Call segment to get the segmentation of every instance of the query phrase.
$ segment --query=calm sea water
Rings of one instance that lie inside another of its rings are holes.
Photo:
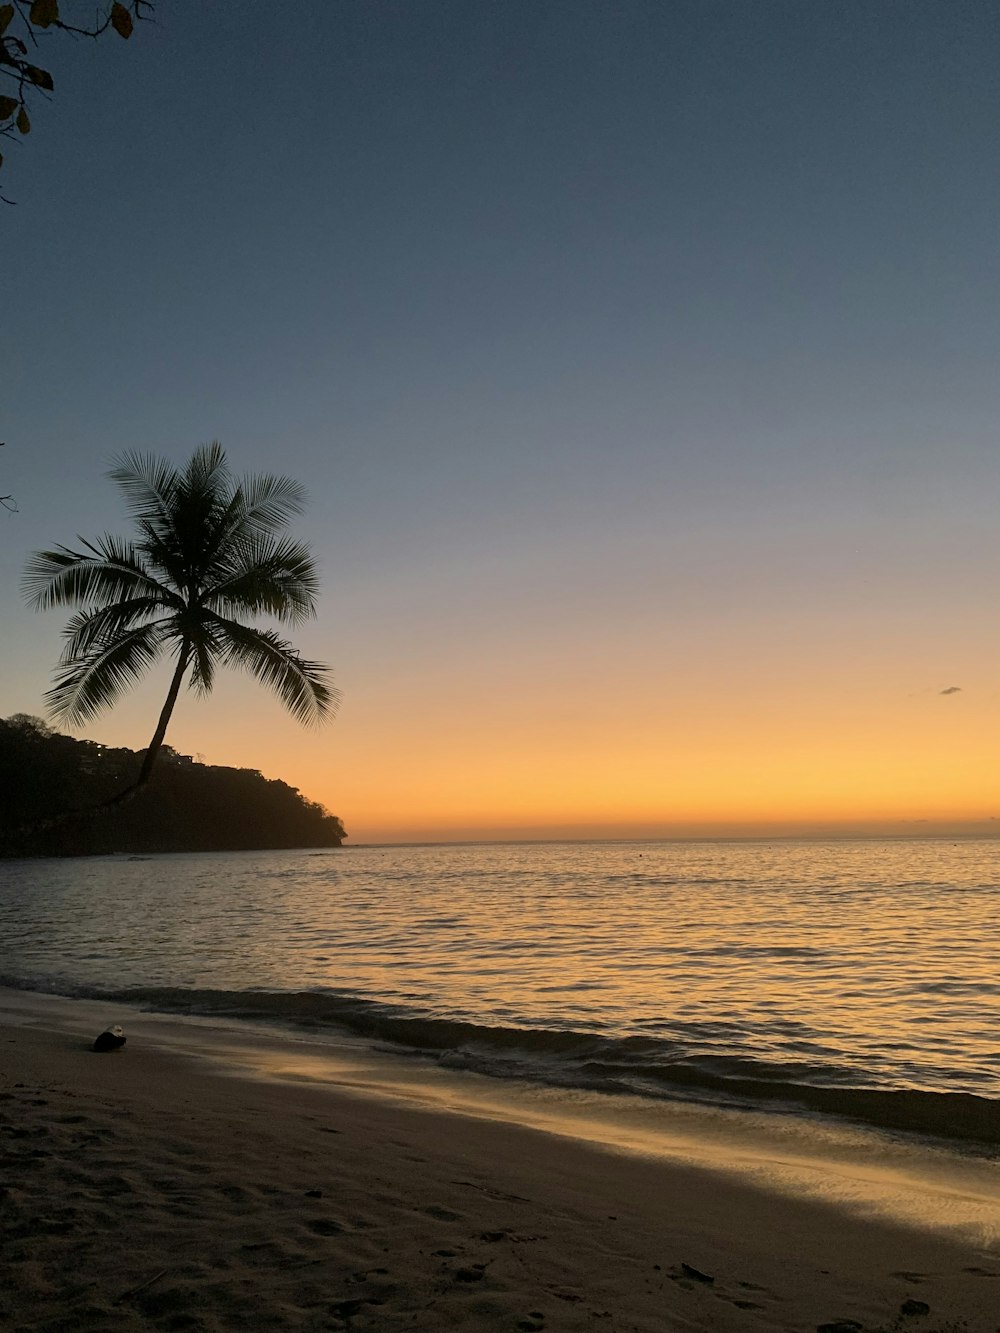
[[[1000,1144],[1000,842],[633,843],[362,847],[323,853],[294,852],[0,863],[0,984],[141,1003],[147,1007],[343,1028],[456,1067],[648,1096],[703,1098],[727,1103],[803,1107],[899,1128]]]

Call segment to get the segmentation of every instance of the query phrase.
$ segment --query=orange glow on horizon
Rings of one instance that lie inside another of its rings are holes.
[[[987,674],[946,695],[947,685],[898,687],[891,672],[870,672],[862,687],[816,665],[796,678],[735,666],[665,682],[655,670],[638,673],[594,701],[589,673],[550,686],[490,679],[453,670],[362,686],[345,681],[345,705],[336,723],[320,732],[304,732],[250,682],[228,679],[207,702],[183,696],[167,741],[185,753],[203,754],[207,762],[255,768],[292,784],[342,818],[353,842],[502,837],[730,835],[848,832],[991,832],[1000,808],[994,737],[1000,728],[1000,694]],[[89,732],[95,738],[140,748],[155,710],[156,689],[151,687]]]

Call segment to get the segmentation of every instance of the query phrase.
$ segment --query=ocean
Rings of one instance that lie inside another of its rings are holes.
[[[846,1119],[887,1130],[963,1142],[965,1151],[994,1155],[1000,1140],[1000,845],[988,840],[801,841],[358,846],[338,850],[0,862],[0,985],[103,1000],[155,1010],[263,1022],[316,1037],[341,1033],[453,1070],[588,1091]]]

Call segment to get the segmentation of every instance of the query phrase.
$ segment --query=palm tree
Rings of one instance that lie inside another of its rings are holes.
[[[65,647],[47,701],[52,715],[73,725],[87,721],[122,697],[165,652],[175,659],[165,703],[135,782],[108,804],[118,804],[147,783],[186,675],[190,687],[203,695],[211,691],[219,665],[243,668],[272,689],[301,723],[318,723],[334,713],[339,695],[327,681],[328,667],[305,659],[273,630],[247,626],[243,619],[266,615],[292,625],[315,615],[318,577],[308,548],[284,534],[291,517],[302,511],[304,490],[289,478],[264,475],[235,479],[218,442],[199,448],[182,470],[159,458],[128,452],[117,459],[109,475],[122,489],[138,533],[134,542],[107,535],[89,542],[80,537],[81,551],[61,546],[32,555],[23,576],[26,600],[38,611],[60,606],[81,606],[64,629]]]

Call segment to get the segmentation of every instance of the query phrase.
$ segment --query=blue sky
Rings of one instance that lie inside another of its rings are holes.
[[[239,470],[277,469],[303,480],[312,498],[304,525],[326,572],[322,619],[299,637],[309,652],[332,660],[346,694],[342,719],[322,737],[304,736],[246,684],[178,713],[174,744],[294,780],[366,831],[486,826],[487,812],[454,812],[456,785],[478,783],[512,707],[528,772],[592,771],[594,790],[628,765],[641,729],[667,754],[681,701],[726,717],[734,751],[717,753],[721,813],[757,735],[739,736],[784,659],[795,691],[834,668],[860,709],[972,679],[982,699],[979,734],[994,723],[997,437],[1000,12],[989,3],[500,1],[307,3],[269,23],[267,6],[164,0],[130,43],[48,44],[57,96],[36,112],[30,142],[7,158],[1,226],[7,246],[3,476],[21,511],[0,523],[0,596],[8,637],[0,713],[35,711],[57,650],[57,617],[32,617],[18,602],[19,567],[30,548],[123,526],[106,465],[125,447],[184,457],[199,441],[221,438]],[[557,699],[580,734],[634,695],[643,705],[589,751],[543,742]],[[90,734],[141,747],[163,686],[157,681]],[[488,798],[510,825],[525,823],[514,776]],[[441,799],[403,810],[412,792],[438,781]],[[814,698],[817,735],[829,728],[829,695]],[[581,797],[580,824],[601,825],[601,809]],[[260,738],[246,735],[248,708],[268,719]],[[727,712],[693,689],[709,677]],[[747,683],[746,662],[774,661]]]

